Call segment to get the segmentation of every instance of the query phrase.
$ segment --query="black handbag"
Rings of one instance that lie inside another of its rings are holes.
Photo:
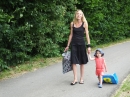
[[[63,56],[62,63],[63,74],[64,74],[72,70],[71,59],[71,52],[69,51],[67,51],[63,53],[62,56]]]

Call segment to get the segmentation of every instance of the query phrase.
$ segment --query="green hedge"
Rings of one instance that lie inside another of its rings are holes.
[[[61,55],[62,52],[67,43],[68,37],[70,31],[69,27],[74,15],[74,11],[77,9],[82,9],[88,21],[89,26],[89,30],[91,41],[92,46],[95,46],[99,44],[106,43],[123,39],[130,37],[130,18],[129,20],[130,15],[130,11],[129,7],[130,1],[128,0],[121,1],[121,0],[81,0],[45,0],[9,0],[1,0],[0,5],[0,66],[1,70],[18,64],[30,59],[31,57],[36,55],[40,55],[44,57],[52,57]]]
[[[119,40],[124,39],[128,37],[130,37],[130,26],[129,28],[130,21],[129,16],[130,18],[130,11],[129,7],[130,1],[128,0],[120,1],[122,0],[106,0],[108,1],[102,0],[79,0],[80,3],[77,4],[77,7],[82,9],[84,11],[87,18],[89,24],[89,28],[91,40],[93,46],[97,45],[98,44],[106,43]]]

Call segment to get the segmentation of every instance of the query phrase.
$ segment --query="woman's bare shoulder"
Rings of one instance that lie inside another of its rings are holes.
[[[73,25],[74,24],[73,21],[69,24]]]
[[[72,21],[70,24],[71,28],[72,27],[74,23]]]
[[[88,27],[88,23],[86,22],[84,22],[84,27]]]

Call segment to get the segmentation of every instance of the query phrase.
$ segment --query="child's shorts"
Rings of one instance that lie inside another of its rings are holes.
[[[96,69],[96,74],[97,76],[104,75],[104,69]]]

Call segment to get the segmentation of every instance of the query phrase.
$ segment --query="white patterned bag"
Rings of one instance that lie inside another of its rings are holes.
[[[72,70],[71,59],[71,53],[72,52],[68,51],[66,52],[65,52],[62,54],[63,58],[62,62],[63,74],[64,74]]]

